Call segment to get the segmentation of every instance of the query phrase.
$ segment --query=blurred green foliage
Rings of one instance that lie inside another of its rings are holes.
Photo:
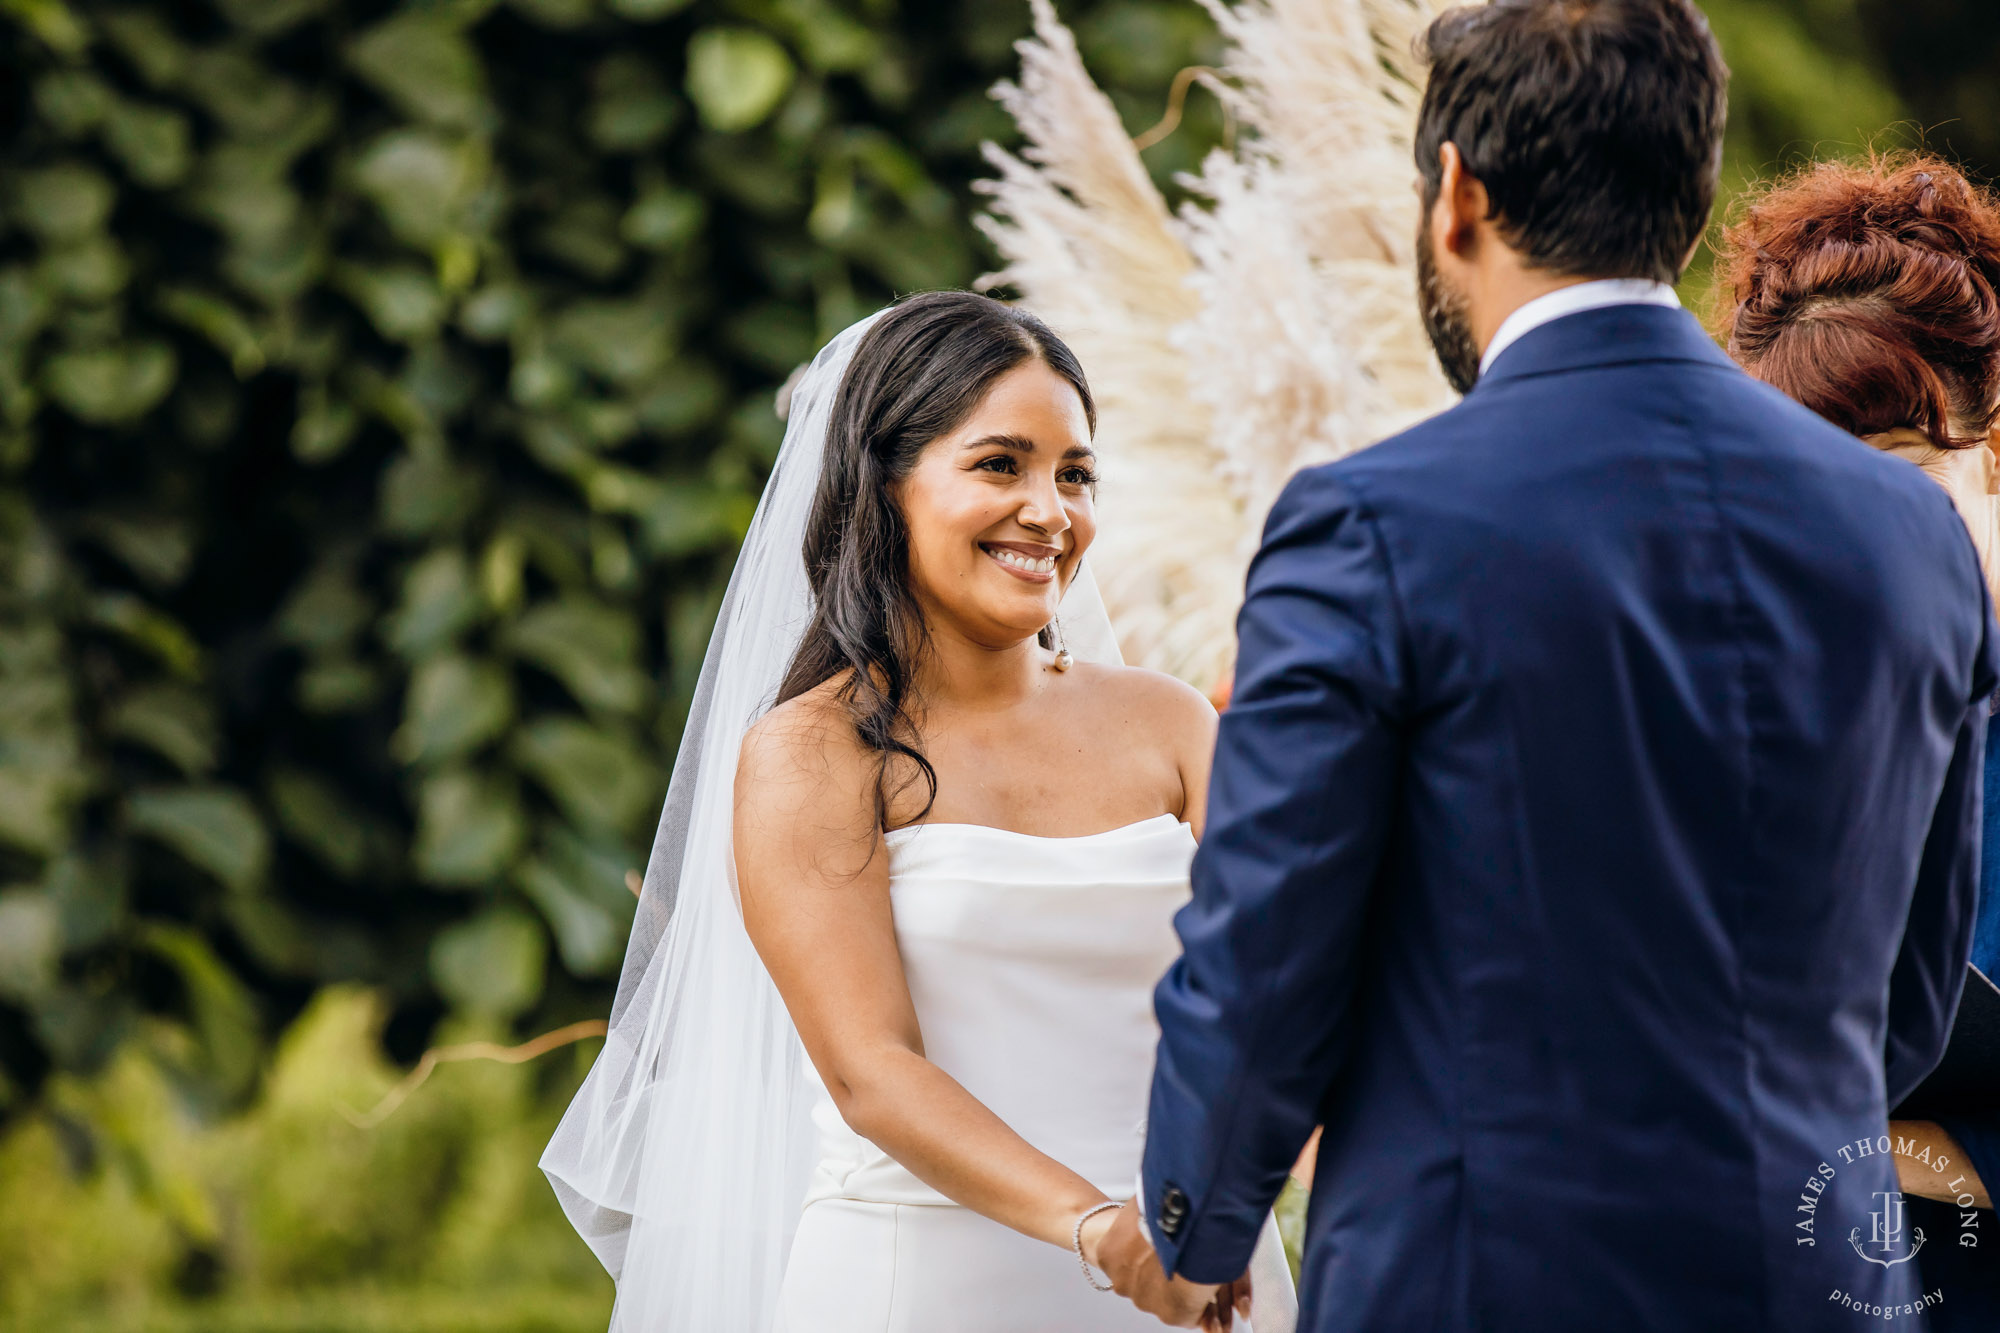
[[[213,1125],[194,1118],[158,1064],[130,1043],[95,1080],[57,1076],[45,1093],[46,1109],[0,1143],[0,1255],[0,1327],[84,1333],[220,1333],[224,1330],[528,1333],[532,1330],[601,1329],[609,1319],[610,1283],[570,1230],[534,1163],[594,1047],[573,1048],[531,1066],[444,1065],[415,1099],[373,1128],[356,1128],[347,1117],[374,1106],[397,1080],[377,1046],[384,1008],[375,992],[336,985],[322,990],[277,1044],[256,1110]],[[453,1019],[453,1036],[480,1035],[481,1024]]]
[[[984,90],[1009,69],[1025,6],[818,0],[251,0],[101,5],[41,0],[0,9],[8,82],[0,268],[0,1016],[0,1116],[27,1105],[51,1072],[99,1070],[148,1016],[174,1021],[192,1040],[170,1057],[185,1095],[217,1111],[251,1096],[267,1044],[321,985],[365,981],[390,997],[389,1048],[410,1059],[446,1011],[527,1025],[604,1011],[632,909],[624,875],[640,866],[721,584],[780,436],[771,392],[821,339],[899,291],[970,282],[984,265],[967,215],[979,141],[1009,130]],[[1174,70],[1211,55],[1212,28],[1191,3],[1078,5],[1077,22],[1140,125],[1152,121]],[[1162,174],[1194,164],[1200,127],[1158,152]]]
[[[985,90],[1012,72],[1026,4],[989,0],[0,0],[0,519],[0,1126],[0,1323],[100,1329],[601,1328],[607,1287],[531,1167],[586,1055],[552,1056],[539,1070],[452,1067],[377,1131],[354,1130],[337,1111],[369,1103],[440,1032],[505,1038],[605,1012],[632,905],[623,878],[640,865],[721,587],[781,432],[771,394],[821,339],[898,292],[971,282],[991,261],[969,223],[979,141],[1015,137]],[[1960,115],[1933,140],[1992,155],[1995,22],[1937,0],[1709,0],[1735,72],[1727,189],[1807,153],[1844,151]],[[1193,0],[1075,0],[1060,7],[1133,132],[1159,119],[1174,72],[1218,58],[1212,23]],[[1167,187],[1223,134],[1214,101],[1197,91],[1181,128],[1145,155]],[[154,1308],[153,1291],[232,1303]]]
[[[227,1293],[257,1326],[294,1327],[276,1301],[333,1283],[343,1328],[367,1325],[357,1282],[424,1285],[480,1274],[587,1298],[548,1326],[602,1326],[604,1282],[531,1166],[568,1088],[472,1113],[437,1081],[371,1138],[289,1090],[328,987],[365,986],[382,1020],[324,1058],[355,1068],[357,1040],[408,1063],[444,1029],[506,1038],[606,1012],[632,908],[625,875],[641,865],[721,587],[780,437],[772,393],[822,338],[901,291],[970,283],[988,264],[969,217],[982,139],[1012,135],[985,90],[1011,72],[1027,6],[1001,0],[17,0],[0,6],[0,512],[0,1121],[1,1313],[49,1329],[62,1303],[155,1326],[145,1292]],[[1158,119],[1173,72],[1217,55],[1207,16],[1178,0],[1091,0],[1069,13],[1136,129]],[[1164,181],[1221,134],[1217,108],[1199,98],[1183,131],[1149,154]],[[447,1302],[437,1326],[528,1327]],[[212,1305],[191,1326],[236,1326]]]

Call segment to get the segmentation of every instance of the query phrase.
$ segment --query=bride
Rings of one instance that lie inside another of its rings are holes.
[[[912,297],[840,335],[792,391],[787,438],[731,581],[673,778],[605,1048],[542,1161],[570,1216],[619,1282],[614,1330],[1072,1332],[1160,1327],[1104,1290],[1089,1261],[1137,1174],[1154,1044],[1151,989],[1177,952],[1170,916],[1186,899],[1216,719],[1206,699],[1171,677],[1122,666],[1083,559],[1095,532],[1094,405],[1071,351],[1035,317],[981,296],[943,291]],[[1262,1328],[1289,1323],[1289,1278],[1269,1225],[1254,1267]],[[1217,1290],[1207,1322],[1225,1326],[1248,1305],[1250,1277]]]

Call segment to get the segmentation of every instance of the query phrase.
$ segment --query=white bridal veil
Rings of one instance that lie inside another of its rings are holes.
[[[770,707],[808,622],[812,603],[801,551],[837,390],[859,341],[878,315],[848,328],[820,351],[793,389],[784,441],[729,583],[703,665],[645,877],[604,1047],[540,1161],[569,1217],[618,1283],[612,1329],[624,1333],[767,1333],[815,1149],[803,1046],[742,925],[734,875],[732,797],[740,741],[747,728]],[[1092,576],[1084,566],[1065,595],[1060,616],[1068,647],[1081,660],[1120,661],[1115,639]]]

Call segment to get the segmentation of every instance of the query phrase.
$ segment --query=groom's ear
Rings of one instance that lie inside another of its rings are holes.
[[[1467,170],[1457,145],[1448,140],[1439,147],[1440,179],[1432,217],[1425,221],[1433,230],[1433,239],[1438,249],[1462,259],[1470,259],[1482,225],[1491,223],[1491,201],[1484,184]]]

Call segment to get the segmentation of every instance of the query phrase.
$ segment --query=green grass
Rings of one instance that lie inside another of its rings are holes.
[[[23,1333],[169,1333],[601,1333],[610,1320],[611,1302],[608,1286],[603,1293],[537,1289],[483,1293],[355,1287],[312,1290],[284,1296],[238,1297],[211,1302],[163,1305],[120,1312],[96,1310],[56,1318],[42,1317],[9,1326]]]
[[[564,1218],[535,1163],[595,1048],[573,1047],[528,1065],[448,1064],[379,1126],[357,1128],[345,1113],[374,1105],[400,1075],[379,1054],[380,996],[352,987],[326,990],[284,1037],[257,1102],[233,1117],[213,1118],[187,1106],[162,1068],[170,1049],[142,1033],[96,1081],[63,1080],[50,1090],[50,1111],[25,1118],[0,1137],[0,1333],[570,1333],[599,1333],[608,1325],[612,1283]],[[469,1027],[443,1032],[446,1041],[492,1035]]]

